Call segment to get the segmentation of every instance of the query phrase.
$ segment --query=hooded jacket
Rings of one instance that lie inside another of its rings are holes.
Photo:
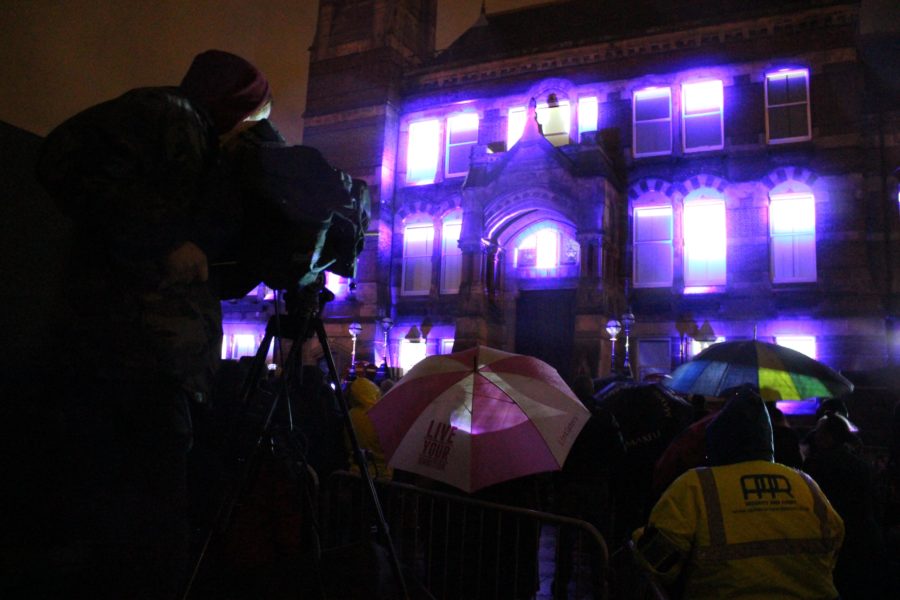
[[[838,596],[831,577],[844,533],[843,522],[814,481],[801,472],[773,462],[771,424],[761,399],[755,393],[742,393],[730,399],[707,429],[707,450],[710,466],[684,472],[665,492],[651,512],[648,525],[634,533],[639,562],[669,585],[681,580],[686,598],[810,598],[833,599]]]
[[[393,471],[386,463],[385,456],[376,432],[367,413],[381,398],[381,391],[372,381],[364,377],[359,377],[352,381],[348,389],[349,415],[360,446],[364,451],[368,451],[369,465],[373,476],[391,479]],[[358,468],[352,455],[352,447],[348,439],[348,452],[350,452],[351,472],[358,472]]]

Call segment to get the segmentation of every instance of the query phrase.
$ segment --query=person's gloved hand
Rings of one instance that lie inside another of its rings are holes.
[[[176,248],[165,257],[165,275],[162,285],[166,286],[178,283],[207,282],[209,274],[207,258],[205,252],[192,242],[187,241]]]

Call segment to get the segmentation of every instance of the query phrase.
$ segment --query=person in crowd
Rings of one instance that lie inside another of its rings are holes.
[[[823,413],[812,433],[815,451],[803,462],[803,470],[814,478],[844,521],[846,536],[834,572],[835,584],[843,600],[882,598],[893,597],[888,592],[889,573],[886,549],[881,527],[876,516],[875,502],[876,494],[875,475],[873,467],[851,449],[851,434],[847,420],[837,412]]]
[[[800,450],[800,435],[791,427],[784,414],[777,406],[775,402],[765,402],[772,424],[775,462],[794,468],[800,468],[803,461]]]
[[[78,465],[71,476],[79,547],[91,549],[72,597],[174,598],[185,581],[188,552],[186,458],[191,442],[190,402],[207,395],[220,356],[221,318],[219,299],[209,280],[209,266],[237,231],[220,216],[232,212],[207,191],[222,139],[260,113],[270,99],[269,83],[256,67],[234,54],[212,49],[195,57],[179,86],[139,88],[77,114],[51,132],[40,150],[37,177],[76,228],[66,283],[69,316],[56,374],[68,398],[67,418]]]
[[[358,377],[348,383],[347,389],[347,400],[350,418],[359,444],[367,456],[372,477],[378,477],[388,479],[393,478],[393,469],[387,465],[384,452],[374,428],[367,414],[368,410],[374,406],[381,398],[381,390],[369,379],[365,377]],[[360,472],[353,456],[352,447],[348,439],[347,447],[352,472]]]
[[[575,441],[560,471],[555,473],[552,483],[555,512],[591,523],[606,539],[610,539],[612,534],[611,516],[613,507],[610,485],[611,476],[625,452],[624,442],[617,423],[611,412],[603,408],[593,407],[593,396],[587,392],[593,390],[592,381],[587,377],[587,387],[572,386],[584,404],[584,393],[589,402],[586,406],[591,410],[591,416]],[[576,532],[564,526],[560,530],[555,562],[556,566],[552,588],[554,598],[566,598],[573,565],[573,551],[576,545]],[[602,587],[602,575],[599,568],[602,559],[598,554],[599,548],[588,539],[585,546],[591,566],[593,591],[598,598]]]
[[[813,479],[800,471],[775,463],[770,419],[760,396],[750,388],[736,391],[706,429],[706,449],[709,466],[691,469],[670,485],[651,512],[648,524],[633,533],[639,563],[668,585],[682,588],[685,598],[838,598],[832,574],[844,534],[844,523]]]

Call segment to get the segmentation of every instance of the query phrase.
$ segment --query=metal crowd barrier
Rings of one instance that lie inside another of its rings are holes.
[[[376,486],[396,552],[403,567],[407,586],[413,598],[457,599],[498,598],[563,598],[604,600],[608,598],[665,599],[650,592],[647,580],[634,569],[621,580],[630,590],[610,595],[610,558],[606,542],[596,528],[588,522],[549,513],[491,503],[396,482],[376,480]],[[385,574],[384,552],[370,544],[372,528],[372,509],[363,493],[358,476],[347,473],[335,473],[323,484],[319,516],[319,535],[324,557],[332,553],[345,563],[345,568],[328,571],[324,577],[350,578],[354,569],[366,571],[361,578],[369,585],[366,598],[391,597],[390,587],[382,587]],[[350,596],[350,583],[334,593],[333,597]]]

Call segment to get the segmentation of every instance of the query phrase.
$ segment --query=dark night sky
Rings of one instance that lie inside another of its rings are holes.
[[[264,4],[238,0],[28,0],[3,0],[0,4],[0,35],[4,49],[0,69],[0,120],[43,136],[67,117],[91,105],[116,96],[133,87],[177,84],[195,54],[209,48],[218,48],[240,54],[261,68],[269,77],[276,99],[273,121],[290,142],[301,142],[301,116],[305,102],[308,49],[314,37],[317,0],[267,0]],[[438,0],[438,47],[445,47],[477,19],[482,0]],[[548,2],[544,0],[487,0],[487,13]]]

